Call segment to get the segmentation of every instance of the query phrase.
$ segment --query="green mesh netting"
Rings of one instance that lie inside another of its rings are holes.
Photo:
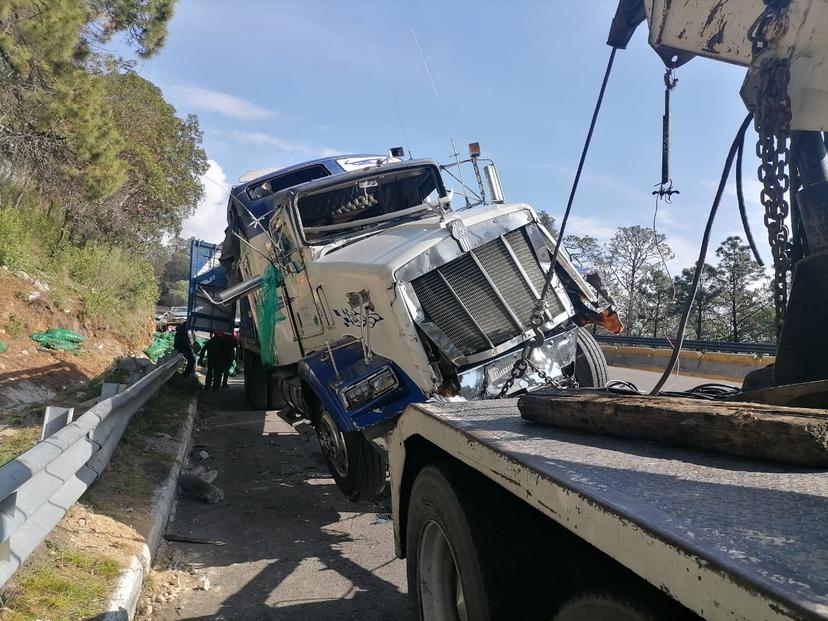
[[[162,332],[156,333],[155,338],[149,346],[143,350],[144,354],[149,358],[151,362],[156,363],[162,357],[174,349],[174,341],[175,333],[171,331]]]
[[[283,277],[280,271],[274,266],[270,264],[265,271],[262,278],[261,291],[256,304],[256,315],[259,323],[258,330],[260,353],[261,361],[266,368],[275,368],[278,363],[278,357],[274,340],[276,323],[285,319],[284,315],[281,311],[278,290],[283,283]]]
[[[66,351],[80,351],[78,344],[84,341],[86,338],[70,330],[62,328],[51,328],[44,332],[31,334],[31,339],[47,349]]]

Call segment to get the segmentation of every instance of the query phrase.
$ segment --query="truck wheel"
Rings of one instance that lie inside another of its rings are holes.
[[[552,621],[655,621],[666,618],[678,619],[684,617],[675,611],[671,611],[670,615],[665,615],[666,611],[655,598],[651,597],[646,593],[641,593],[639,597],[626,593],[620,589],[601,589],[576,595],[562,606],[554,617]]]
[[[268,391],[267,374],[261,362],[260,356],[248,350],[244,351],[244,374],[245,390],[249,404],[253,410],[266,410],[268,407]]]
[[[268,392],[267,403],[267,410],[280,410],[286,407],[286,404],[281,391],[281,379],[277,373],[271,373],[267,375],[267,388]]]
[[[492,614],[478,552],[465,511],[453,488],[440,469],[434,466],[426,466],[417,476],[410,494],[406,533],[408,585],[416,608],[416,618],[423,621],[461,620],[489,620]]]
[[[315,417],[315,428],[322,452],[330,472],[337,486],[349,500],[370,500],[379,495],[384,489],[386,480],[386,462],[382,453],[367,440],[360,431],[342,432],[333,417],[324,405],[317,404],[318,411]]]
[[[608,380],[607,362],[602,350],[592,334],[584,328],[578,328],[576,356],[574,367],[574,376],[581,387],[592,387],[603,388]]]

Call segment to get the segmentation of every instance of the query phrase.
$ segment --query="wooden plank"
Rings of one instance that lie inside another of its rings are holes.
[[[614,395],[592,392],[548,389],[521,396],[517,404],[523,419],[539,423],[616,436],[649,440],[739,456],[768,460],[816,468],[828,467],[828,410],[787,407],[750,403],[701,400],[686,398]]]

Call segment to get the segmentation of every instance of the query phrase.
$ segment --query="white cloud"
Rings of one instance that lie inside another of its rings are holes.
[[[617,226],[613,226],[606,218],[587,217],[574,215],[570,215],[565,232],[566,235],[589,236],[593,237],[601,242],[605,242],[609,240],[617,230]]]
[[[186,238],[193,237],[213,243],[223,242],[226,223],[226,209],[229,193],[231,187],[221,166],[215,160],[208,160],[209,166],[207,171],[201,178],[205,193],[194,214],[185,221],[182,226],[182,236]]]
[[[232,131],[228,133],[232,139],[241,144],[249,144],[261,146],[272,146],[279,150],[288,152],[299,153],[321,157],[327,157],[341,154],[340,150],[324,147],[316,147],[303,143],[290,142],[282,139],[277,136],[263,132],[257,131]]]
[[[177,99],[184,104],[200,109],[219,113],[229,117],[247,120],[259,120],[276,116],[276,112],[267,109],[234,95],[218,91],[197,87],[178,85],[171,88]]]

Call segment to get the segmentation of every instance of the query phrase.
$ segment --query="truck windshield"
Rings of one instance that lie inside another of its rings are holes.
[[[353,233],[355,229],[377,228],[390,220],[411,215],[436,206],[439,198],[438,190],[439,184],[431,167],[418,167],[367,176],[301,197],[298,201],[298,208],[306,238],[309,242],[325,240]]]

